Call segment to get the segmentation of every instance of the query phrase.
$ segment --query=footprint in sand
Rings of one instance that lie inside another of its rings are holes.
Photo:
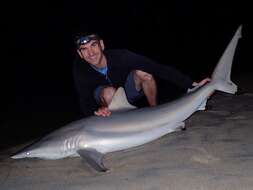
[[[210,164],[220,161],[220,159],[209,154],[201,154],[197,155],[193,155],[191,158],[191,161],[196,162],[202,164]]]
[[[241,115],[237,115],[239,116],[233,116],[225,118],[228,120],[241,120],[246,119],[246,117]]]

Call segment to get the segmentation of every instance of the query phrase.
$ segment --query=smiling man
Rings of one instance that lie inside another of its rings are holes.
[[[157,87],[155,77],[159,77],[178,86],[186,91],[198,84],[188,77],[174,68],[156,63],[156,62],[144,56],[137,54],[125,49],[119,49],[105,50],[105,46],[103,40],[96,34],[91,34],[87,35],[82,35],[77,37],[76,44],[78,56],[74,62],[73,73],[75,84],[79,98],[81,110],[86,117],[93,114],[100,116],[110,116],[111,112],[108,107],[117,88],[121,86],[124,87],[129,103],[133,104],[145,95],[150,106],[154,106],[157,105]],[[200,84],[203,84],[209,80],[205,79]]]

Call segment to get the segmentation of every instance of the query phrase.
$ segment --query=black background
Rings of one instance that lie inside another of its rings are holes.
[[[236,2],[230,1],[213,1],[173,0],[168,2],[155,0],[125,1],[100,1],[96,0],[90,1],[60,1],[39,0],[35,1],[8,1],[3,4],[1,14],[2,21],[1,34],[2,57],[1,62],[1,119],[2,137],[1,148],[43,135],[71,121],[80,118],[79,110],[72,77],[72,62],[76,53],[73,41],[75,34],[80,32],[93,31],[97,32],[104,40],[106,48],[125,48],[152,58],[162,64],[174,66],[197,81],[210,75],[218,60],[239,25],[243,25],[243,37],[238,46],[234,60],[233,75],[243,75],[251,72],[252,57],[251,59],[252,33],[250,15],[250,8],[245,1]],[[167,85],[158,92],[164,97],[171,96],[174,90]]]

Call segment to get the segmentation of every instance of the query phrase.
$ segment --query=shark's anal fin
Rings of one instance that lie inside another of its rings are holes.
[[[104,166],[103,161],[103,156],[105,156],[101,153],[93,149],[81,149],[77,151],[80,156],[87,161],[89,165],[90,165],[96,170],[100,172],[106,172],[108,169]]]

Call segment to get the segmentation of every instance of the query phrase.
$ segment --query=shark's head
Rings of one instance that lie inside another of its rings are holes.
[[[26,147],[24,148],[20,151],[13,155],[11,158],[16,159],[27,158],[31,158],[40,157],[43,152],[41,149],[30,147]]]
[[[29,148],[25,148],[19,152],[13,155],[11,158],[15,159],[28,158],[38,158],[51,159],[55,159],[61,156],[54,148],[50,147],[27,147]]]
[[[12,156],[11,158],[16,159],[27,158],[31,157],[29,158],[34,157],[36,157],[34,153],[31,151],[24,151],[20,152]]]

